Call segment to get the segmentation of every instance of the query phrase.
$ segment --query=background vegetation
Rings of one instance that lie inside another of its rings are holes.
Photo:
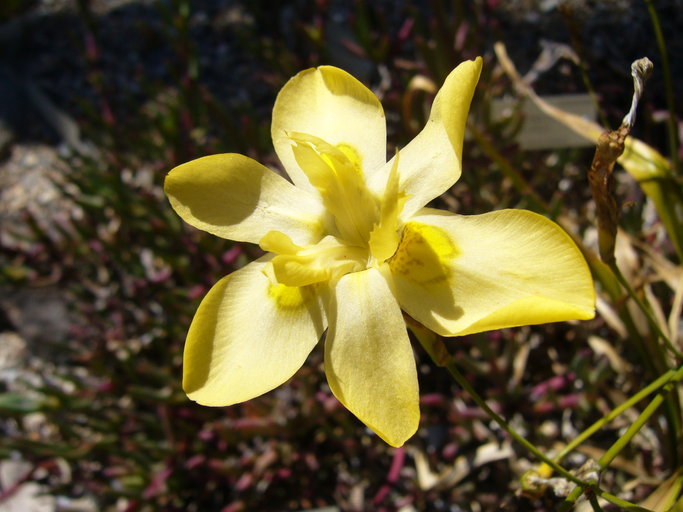
[[[680,100],[671,91],[682,91],[680,13],[677,2],[615,2],[379,1],[44,0],[4,3],[0,11],[0,142],[1,146],[0,309],[0,458],[22,463],[17,478],[0,477],[0,510],[8,510],[30,482],[46,510],[196,511],[289,510],[447,510],[451,511],[554,510],[563,499],[548,488],[523,491],[519,479],[539,461],[509,438],[415,343],[420,378],[422,423],[417,435],[401,450],[385,446],[335,400],[324,381],[321,350],[315,350],[302,370],[283,387],[249,403],[221,409],[199,407],[187,400],[180,387],[182,343],[201,296],[221,277],[258,256],[259,249],[222,240],[185,226],[169,207],[161,188],[166,172],[179,163],[210,153],[238,151],[278,169],[269,136],[270,111],[278,89],[300,69],[327,63],[344,67],[379,94],[387,113],[390,153],[406,144],[422,126],[432,98],[431,88],[462,60],[482,55],[486,63],[472,109],[461,180],[439,201],[439,206],[468,215],[509,207],[532,209],[559,221],[583,245],[600,291],[600,313],[594,321],[518,328],[448,340],[448,347],[468,380],[496,411],[543,451],[553,455],[581,431],[676,364],[642,314],[597,259],[595,213],[586,176],[594,152],[591,146],[525,150],[517,140],[525,120],[523,104],[492,50],[502,40],[520,70],[538,72],[533,87],[542,95],[591,92],[600,122],[616,129],[631,101],[630,61],[646,55],[656,64],[633,133],[670,159],[667,189],[680,191]],[[673,235],[660,220],[656,203],[631,176],[618,167],[616,195],[624,205],[617,255],[620,267],[680,351],[681,269]],[[639,503],[680,468],[682,436],[679,390],[673,388],[662,409],[637,434],[602,475],[601,488]],[[607,425],[562,462],[570,470],[601,457],[647,405],[646,400]],[[494,115],[494,99],[513,98],[506,115]]]

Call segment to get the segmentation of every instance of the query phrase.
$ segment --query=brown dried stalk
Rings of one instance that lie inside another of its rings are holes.
[[[643,58],[633,62],[631,68],[634,84],[634,93],[631,108],[624,118],[620,127],[616,130],[603,132],[599,138],[596,146],[596,150],[588,176],[592,194],[596,204],[596,211],[598,222],[598,230],[599,250],[601,258],[606,264],[612,264],[615,260],[614,252],[620,207],[614,192],[614,181],[613,172],[616,161],[623,153],[625,140],[635,122],[637,105],[642,94],[644,83],[651,73],[653,65],[649,59]]]

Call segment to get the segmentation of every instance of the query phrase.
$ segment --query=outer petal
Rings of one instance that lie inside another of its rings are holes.
[[[577,319],[589,319],[594,316],[595,294],[590,272],[582,255],[569,236],[556,224],[537,214],[522,210],[503,210],[475,216],[461,216],[438,210],[424,209],[406,225],[402,242],[390,264],[399,301],[405,311],[424,325],[442,335],[453,336],[509,327]]]
[[[271,132],[275,150],[293,182],[301,188],[312,189],[308,179],[295,159],[288,133],[298,132],[313,135],[333,145],[338,146],[351,156],[359,158],[361,167],[366,173],[379,169],[386,161],[386,122],[382,106],[377,97],[361,83],[343,70],[330,66],[323,66],[303,71],[288,81],[278,95],[274,106]]]
[[[184,352],[183,388],[191,399],[203,405],[224,406],[248,400],[271,390],[289,379],[302,365],[324,331],[324,317],[313,287],[292,288],[277,284],[273,285],[263,272],[270,256],[266,256],[227,276],[215,284],[201,303],[190,327]]]
[[[250,158],[237,154],[219,154],[194,160],[174,168],[165,179],[164,188],[174,210],[188,223],[200,229],[227,239],[256,243],[269,231],[276,230],[287,234],[298,243],[310,243],[319,240],[322,234],[323,205],[317,197],[296,187],[274,172]]]
[[[400,446],[415,433],[419,423],[419,403],[418,385],[415,361],[400,308],[385,279],[378,269],[371,268],[364,271],[347,274],[339,280],[334,291],[329,313],[330,325],[325,343],[325,369],[329,385],[335,395],[346,407],[391,446]]]
[[[431,200],[440,195],[455,183],[461,174],[462,151],[467,117],[470,105],[482,69],[482,59],[478,57],[472,61],[465,61],[449,74],[434,100],[428,122],[424,128],[400,153],[399,169],[401,190],[409,196],[401,216],[402,219],[407,219]],[[384,184],[393,163],[393,159],[371,180],[370,187],[377,193],[384,189]]]

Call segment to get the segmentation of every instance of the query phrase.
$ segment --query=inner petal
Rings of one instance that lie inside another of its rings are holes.
[[[402,192],[399,188],[399,179],[398,168],[399,156],[397,151],[396,157],[388,178],[384,194],[380,203],[380,211],[379,222],[375,226],[370,235],[369,245],[374,262],[379,265],[394,255],[399,245],[399,216],[407,199],[407,195]]]
[[[368,266],[368,249],[347,245],[333,236],[328,236],[316,244],[303,247],[295,245],[285,234],[275,231],[271,231],[262,238],[259,245],[265,250],[277,254],[271,262],[272,271],[277,282],[284,285],[299,287],[326,281],[336,280],[346,274],[363,270]]]
[[[367,187],[358,153],[349,144],[332,145],[317,137],[301,133],[288,133],[294,143],[293,152],[299,165],[321,196],[325,207],[334,217],[337,234],[346,242],[361,247],[368,247],[370,234],[379,217],[379,206],[377,200]]]
[[[389,262],[392,273],[421,286],[426,287],[434,285],[438,286],[452,278],[451,273],[451,261],[459,255],[460,251],[444,231],[437,227],[415,222],[410,222],[405,225],[399,247]]]

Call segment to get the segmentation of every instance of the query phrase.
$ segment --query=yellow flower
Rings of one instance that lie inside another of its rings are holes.
[[[219,281],[203,300],[190,327],[185,348],[183,386],[189,397],[203,405],[223,406],[249,400],[282,384],[300,368],[325,331],[325,372],[332,392],[349,410],[390,445],[399,446],[415,433],[419,422],[419,397],[416,367],[402,311],[442,336],[454,336],[514,326],[594,317],[594,290],[587,265],[569,236],[550,220],[528,211],[504,210],[476,216],[463,216],[424,207],[459,179],[466,117],[482,65],[480,58],[462,63],[448,77],[435,99],[427,125],[415,139],[386,163],[386,129],[383,108],[375,95],[345,71],[327,66],[303,71],[290,80],[278,94],[271,123],[274,147],[293,184],[248,157],[236,154],[207,156],[176,167],[166,177],[165,190],[175,211],[190,225],[228,239],[258,244],[269,253]]]

